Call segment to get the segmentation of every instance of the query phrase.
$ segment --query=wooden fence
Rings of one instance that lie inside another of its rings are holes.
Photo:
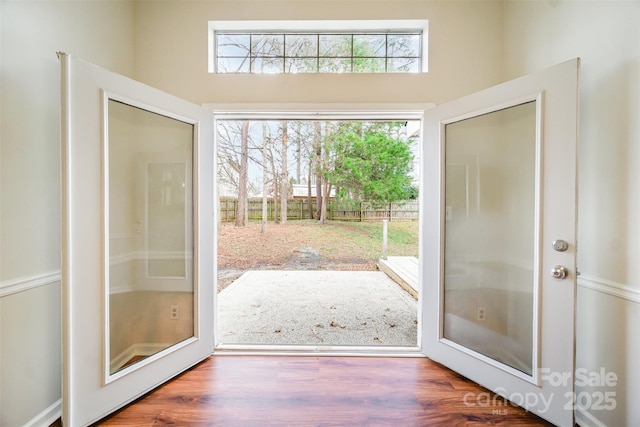
[[[327,216],[328,220],[343,221],[380,221],[384,220],[395,221],[412,221],[418,219],[418,200],[406,200],[383,204],[375,202],[333,201],[328,204]],[[293,199],[287,201],[287,220],[311,219],[308,199]],[[237,198],[221,198],[219,203],[221,222],[230,222],[235,221],[237,206]],[[250,199],[248,203],[248,215],[249,221],[262,221],[262,199]],[[273,199],[268,199],[267,204],[268,220],[273,222],[276,218],[276,208],[279,219],[280,203],[275,204]],[[311,209],[315,219],[316,207],[315,199],[311,203]]]

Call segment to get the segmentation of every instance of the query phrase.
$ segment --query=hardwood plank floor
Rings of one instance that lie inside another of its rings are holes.
[[[426,358],[395,358],[280,356],[224,356],[211,357],[106,419],[96,424],[103,426],[375,426],[467,426],[478,425],[529,426],[545,426],[550,424],[537,417],[496,397],[485,389],[450,370]]]

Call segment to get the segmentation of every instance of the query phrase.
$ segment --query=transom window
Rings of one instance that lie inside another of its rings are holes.
[[[422,71],[423,31],[419,30],[346,32],[342,31],[310,32],[290,31],[214,31],[214,44],[215,72],[220,73],[413,73]]]

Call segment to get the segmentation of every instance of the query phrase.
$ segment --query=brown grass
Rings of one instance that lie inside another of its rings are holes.
[[[257,269],[308,269],[341,270],[375,270],[377,262],[382,252],[382,222],[342,222],[334,221],[323,225],[315,221],[290,221],[284,225],[269,223],[267,227],[267,233],[261,233],[261,223],[251,223],[244,227],[236,227],[231,223],[220,225],[218,232],[218,257],[219,283],[223,287],[246,270]],[[404,256],[418,256],[418,222],[390,222],[389,227],[389,255]]]

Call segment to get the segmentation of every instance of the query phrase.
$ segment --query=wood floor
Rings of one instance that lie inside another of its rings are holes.
[[[545,426],[549,424],[537,417],[496,397],[484,389],[433,361],[423,358],[392,358],[285,356],[224,356],[211,357],[173,380],[97,424],[103,426],[393,426],[479,426],[492,425],[515,426]]]

